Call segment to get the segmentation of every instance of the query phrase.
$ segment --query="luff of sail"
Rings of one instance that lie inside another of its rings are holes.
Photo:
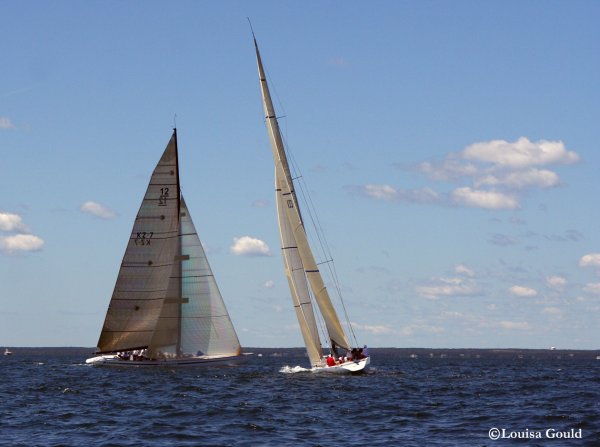
[[[309,245],[294,188],[293,181],[270,94],[256,39],[254,39],[264,112],[274,159],[276,167],[277,189],[278,204],[282,203],[284,212],[278,211],[280,226],[284,215],[296,244],[298,254],[301,261],[303,272],[309,283],[324,320],[331,344],[348,349],[350,345],[332,303]],[[291,285],[292,296],[300,287]],[[282,238],[282,246],[285,252],[286,242]],[[290,271],[290,267],[283,257],[286,264],[286,270]],[[300,326],[304,325],[299,316]],[[310,356],[309,344],[307,342],[307,347]],[[303,333],[312,331],[303,329]],[[288,272],[288,278],[292,276]]]

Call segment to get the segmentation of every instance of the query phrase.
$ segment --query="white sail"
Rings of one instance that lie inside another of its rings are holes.
[[[333,306],[308,242],[303,221],[294,189],[294,185],[269,90],[256,40],[254,40],[265,116],[276,169],[278,214],[281,234],[285,232],[280,227],[287,226],[285,231],[291,234],[296,247],[302,271],[308,281],[324,321],[330,339],[328,341],[332,347],[341,347],[348,349],[350,344]],[[312,334],[311,329],[302,326],[308,324],[299,317],[299,322],[304,334],[307,333]],[[296,289],[295,284],[290,284],[293,297]],[[282,238],[282,246],[285,252],[285,242]],[[310,356],[311,348],[307,342],[307,347]],[[316,345],[321,343],[316,340],[311,344]],[[284,261],[288,270],[288,263]]]
[[[238,356],[242,353],[238,338],[225,306],[189,212],[179,188],[176,135],[175,131],[151,178],[149,186],[137,216],[129,243],[127,247],[98,345],[100,352],[113,352],[147,348],[148,358],[173,358]]]
[[[222,355],[240,355],[241,349],[239,341],[205,253],[188,209],[182,197],[181,208],[181,232],[182,260],[181,283],[182,295],[186,301],[182,306],[181,317],[181,350],[185,353],[213,356]]]

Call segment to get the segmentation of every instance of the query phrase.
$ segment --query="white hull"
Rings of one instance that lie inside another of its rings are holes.
[[[370,361],[370,357],[366,357],[357,361],[349,361],[342,364],[333,366],[315,367],[310,371],[317,373],[351,374],[359,374],[364,372],[369,369]]]
[[[101,355],[86,359],[86,363],[95,366],[124,367],[192,367],[215,366],[235,366],[245,360],[243,355],[229,356],[203,357],[194,357],[175,359],[153,360],[124,360],[114,355]]]

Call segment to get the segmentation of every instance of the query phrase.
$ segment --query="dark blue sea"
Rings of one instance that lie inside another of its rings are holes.
[[[255,353],[243,367],[176,369],[115,369],[87,366],[84,362],[93,350],[78,348],[12,348],[14,355],[0,357],[0,446],[419,446],[600,446],[600,361],[594,351],[371,349],[373,367],[370,373],[359,376],[333,376],[301,371],[294,366],[308,366],[303,349],[246,349]]]

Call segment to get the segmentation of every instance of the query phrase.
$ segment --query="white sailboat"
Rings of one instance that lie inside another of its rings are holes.
[[[175,130],[153,173],[132,229],[98,343],[96,355],[86,360],[87,364],[113,366],[199,366],[219,364],[234,364],[242,358],[240,343],[224,303],[188,209],[181,193],[179,176],[177,134]]]
[[[13,352],[8,349],[10,348],[5,348],[4,355],[5,356],[9,356],[13,354]]]
[[[266,78],[256,39],[254,40],[265,118],[275,164],[275,183],[277,212],[283,260],[294,306],[313,372],[321,372],[360,373],[370,366],[370,356],[362,354],[362,349],[352,348],[333,305],[308,241],[303,219],[298,204],[295,187]],[[315,314],[316,308],[312,305],[315,300],[325,326],[326,340],[332,359],[324,356]],[[343,360],[351,357],[350,361]],[[349,320],[348,325],[351,331]]]

